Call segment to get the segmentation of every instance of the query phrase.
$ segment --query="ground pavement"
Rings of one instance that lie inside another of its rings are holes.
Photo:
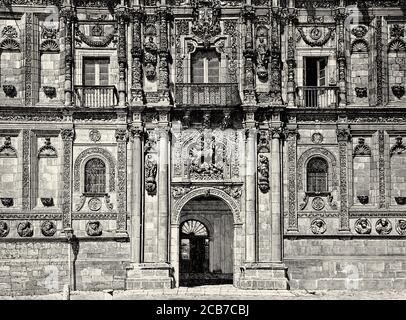
[[[406,300],[406,290],[400,291],[343,291],[333,290],[329,291],[325,290],[321,291],[291,290],[243,290],[236,288],[231,285],[218,285],[214,286],[184,287],[172,289],[139,290],[117,291],[108,290],[95,292],[79,291],[71,291],[70,300]],[[67,296],[62,293],[32,296],[0,296],[0,300],[66,300]]]

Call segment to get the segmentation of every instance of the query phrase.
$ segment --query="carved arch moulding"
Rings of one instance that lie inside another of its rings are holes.
[[[233,215],[235,225],[236,224],[241,224],[242,222],[239,203],[228,194],[224,191],[217,188],[211,187],[199,187],[201,188],[194,189],[190,191],[174,203],[171,218],[171,224],[178,224],[180,220],[180,215],[183,208],[186,203],[195,198],[201,196],[212,196],[219,199],[223,200],[227,205],[230,209]]]
[[[74,191],[79,193],[80,189],[80,183],[81,179],[80,178],[82,174],[81,169],[83,167],[85,160],[92,156],[99,157],[101,156],[102,160],[106,160],[109,170],[109,191],[114,193],[115,189],[115,165],[116,167],[115,161],[112,155],[108,151],[97,147],[89,148],[81,152],[76,159],[74,165]]]

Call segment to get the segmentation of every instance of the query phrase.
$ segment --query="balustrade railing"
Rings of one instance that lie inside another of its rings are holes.
[[[306,86],[302,87],[297,87],[297,101],[298,107],[307,108],[333,108],[337,107],[338,103],[338,87],[328,86],[319,87],[315,86]]]
[[[116,106],[118,103],[118,94],[117,90],[115,86],[75,86],[75,104],[77,107],[92,108],[108,108]]]
[[[191,106],[208,106],[231,107],[241,105],[241,100],[237,83],[201,83],[185,84],[176,84],[175,89],[175,101],[176,105]]]

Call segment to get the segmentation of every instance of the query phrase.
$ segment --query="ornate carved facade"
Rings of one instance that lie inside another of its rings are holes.
[[[386,265],[393,262],[402,273],[406,227],[406,161],[404,140],[406,136],[406,30],[406,1],[292,0],[247,1],[187,0],[137,1],[0,0],[0,229],[1,265],[15,266],[14,256],[31,262],[28,248],[34,246],[47,264],[38,263],[38,285],[25,289],[32,292],[57,291],[63,289],[42,287],[50,265],[57,270],[61,282],[70,283],[63,263],[69,249],[79,261],[74,282],[78,289],[96,288],[84,270],[100,269],[99,286],[127,289],[145,287],[174,287],[185,284],[185,274],[220,274],[238,287],[263,289],[322,288],[321,282],[305,282],[315,264],[326,272],[324,288],[349,288],[341,265],[344,255],[347,265],[359,267],[358,289],[369,289],[375,279],[364,271],[385,263],[382,278],[390,288],[404,288],[403,281],[395,285]],[[2,292],[10,293],[19,279],[10,277]],[[369,242],[386,241],[388,246],[369,246]],[[325,270],[324,258],[338,271]],[[195,234],[195,226],[203,226],[206,232]]]

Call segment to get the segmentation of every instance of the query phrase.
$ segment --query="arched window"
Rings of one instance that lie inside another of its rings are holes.
[[[317,157],[310,160],[307,165],[307,192],[324,192],[328,191],[328,164],[326,160],[319,157]]]
[[[220,83],[220,58],[218,53],[214,50],[197,50],[192,56],[192,62],[191,60],[192,68],[192,83]]]
[[[85,166],[85,193],[106,193],[106,168],[105,163],[101,159],[97,158],[93,158],[88,161]]]

